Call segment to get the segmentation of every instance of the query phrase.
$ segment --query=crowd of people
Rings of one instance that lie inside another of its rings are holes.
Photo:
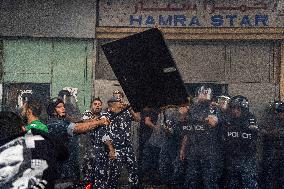
[[[258,125],[255,117],[250,111],[249,102],[246,97],[239,95],[231,97],[223,95],[215,97],[211,87],[202,84],[196,91],[196,96],[184,104],[161,107],[146,107],[140,112],[135,112],[125,101],[123,92],[116,90],[107,102],[107,108],[103,110],[103,102],[98,98],[93,99],[89,109],[81,115],[72,102],[72,95],[67,91],[62,91],[57,97],[50,100],[47,106],[46,111],[49,117],[47,121],[41,121],[42,104],[37,99],[29,98],[24,104],[19,114],[5,111],[0,112],[0,188],[62,188],[115,189],[119,187],[119,181],[122,172],[126,167],[129,188],[142,188],[148,185],[162,185],[167,188],[205,188],[209,189],[220,188],[274,189],[283,188],[284,184],[284,102],[279,101],[272,104],[267,121],[262,125]],[[133,121],[139,122],[138,135],[138,147],[137,154],[134,148],[131,129]]]

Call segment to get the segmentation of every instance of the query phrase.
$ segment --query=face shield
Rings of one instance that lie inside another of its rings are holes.
[[[202,86],[198,89],[197,94],[197,96],[199,100],[211,100],[212,98],[212,89],[208,87]]]
[[[217,102],[219,106],[222,110],[227,110],[229,106],[230,98],[230,97],[222,95],[223,96],[218,96],[217,101]]]

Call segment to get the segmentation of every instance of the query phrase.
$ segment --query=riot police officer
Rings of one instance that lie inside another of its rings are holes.
[[[218,180],[220,176],[221,171],[221,167],[222,161],[221,161],[219,136],[218,121],[216,108],[212,106],[212,89],[206,85],[202,85],[197,91],[197,100],[195,104],[190,108],[189,113],[189,119],[190,123],[186,126],[182,127],[185,133],[182,142],[180,153],[180,159],[186,159],[188,163],[187,169],[187,173],[184,186],[186,188],[200,188],[200,177],[205,188],[218,188]]]
[[[227,95],[222,95],[217,97],[217,103],[214,105],[218,107],[218,118],[219,132],[222,133],[223,133],[222,128],[223,130],[222,124],[223,126],[223,123],[226,119],[228,111],[230,99],[231,98]],[[225,159],[227,158],[223,158],[223,168],[220,180],[219,179],[219,184],[220,188],[227,188],[228,186],[228,177],[227,164],[227,160]],[[222,156],[224,157],[224,153],[223,146],[222,147]],[[220,136],[220,143],[222,143],[222,139]]]
[[[176,160],[178,156],[180,140],[180,125],[177,124],[177,108],[175,107],[169,107],[171,108],[167,108],[163,111],[164,117],[164,122],[162,126],[162,127],[164,134],[164,139],[162,144],[161,145],[161,150],[159,156],[159,170],[162,181],[164,183],[169,186],[175,184],[174,171]]]
[[[273,103],[272,108],[271,114],[268,121],[265,126],[262,130],[263,138],[263,168],[264,184],[263,188],[274,189],[283,188],[284,182],[284,159],[283,161],[284,153],[284,102],[279,101]]]
[[[188,119],[189,103],[180,105],[177,109],[177,115],[168,115],[165,124],[166,124],[165,133],[166,141],[165,139],[164,143],[161,148],[160,156],[159,161],[159,168],[161,177],[164,182],[171,188],[179,188],[183,185],[184,181],[185,173],[185,161],[180,161],[179,156],[179,152],[182,136],[182,131],[183,127],[188,125],[189,120]]]
[[[251,189],[258,188],[257,177],[257,165],[256,154],[257,150],[256,146],[258,127],[255,118],[253,114],[249,112],[249,103],[247,98],[241,95],[237,95],[232,98],[229,105],[228,115],[224,121],[223,124],[224,149],[227,162],[227,168],[229,175],[229,188],[246,188]]]

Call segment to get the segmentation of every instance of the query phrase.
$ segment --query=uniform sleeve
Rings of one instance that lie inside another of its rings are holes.
[[[82,120],[88,120],[92,118],[92,114],[91,111],[88,110],[84,112],[82,118]]]
[[[76,124],[71,122],[67,127],[67,132],[69,136],[74,136],[74,131]]]
[[[112,141],[109,135],[106,133],[107,134],[103,135],[102,140],[102,142],[111,141]]]
[[[176,137],[182,137],[183,130],[182,130],[181,126],[178,121],[175,121],[174,125],[173,126],[173,135]]]

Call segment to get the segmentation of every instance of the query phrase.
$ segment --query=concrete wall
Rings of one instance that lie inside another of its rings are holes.
[[[24,0],[0,0],[0,36],[23,36],[46,37],[64,37],[87,38],[95,38],[96,12],[96,0]]]

